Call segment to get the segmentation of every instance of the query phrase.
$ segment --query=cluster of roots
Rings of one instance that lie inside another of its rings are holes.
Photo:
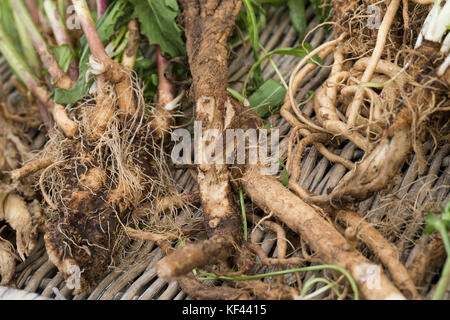
[[[289,181],[288,190],[276,179],[262,175],[258,172],[262,165],[241,167],[238,176],[231,177],[222,166],[215,166],[215,179],[209,179],[209,166],[199,166],[198,180],[208,234],[207,240],[189,244],[166,257],[158,264],[160,275],[166,278],[177,278],[181,281],[183,289],[198,298],[217,297],[250,298],[274,298],[247,291],[247,295],[241,296],[244,283],[237,281],[226,281],[229,286],[222,290],[216,287],[201,288],[186,280],[185,274],[196,267],[216,265],[215,274],[240,275],[254,272],[251,256],[255,253],[263,265],[276,266],[298,265],[314,261],[339,265],[348,270],[354,277],[364,297],[370,299],[384,299],[419,298],[415,278],[403,264],[396,248],[388,239],[388,229],[375,228],[349,208],[357,209],[360,202],[394,185],[404,166],[413,154],[417,160],[413,169],[422,175],[428,167],[424,145],[425,141],[433,141],[432,149],[436,150],[448,143],[447,124],[449,73],[438,75],[437,71],[446,59],[446,53],[440,52],[440,43],[425,41],[414,47],[413,41],[418,37],[429,8],[420,8],[405,1],[395,0],[389,2],[363,1],[333,1],[333,23],[332,39],[316,48],[300,61],[291,76],[281,115],[291,126],[287,158]],[[185,4],[189,61],[194,80],[193,87],[197,119],[206,122],[203,127],[225,129],[235,114],[240,116],[239,128],[260,126],[258,121],[246,120],[247,109],[228,102],[221,97],[223,76],[216,76],[217,70],[226,70],[220,59],[212,58],[206,49],[214,48],[223,59],[221,41],[227,34],[227,23],[222,21],[239,5],[230,0],[221,2],[217,7],[211,8],[205,3]],[[269,258],[257,243],[244,241],[240,235],[228,231],[225,237],[220,231],[231,229],[235,200],[228,194],[238,190],[227,179],[237,179],[252,202],[270,215],[262,219],[254,216],[256,220],[269,225],[278,235],[277,259]],[[312,144],[329,162],[340,164],[350,171],[325,195],[316,194],[300,185],[302,156]],[[314,94],[312,110],[308,116],[297,103],[296,94],[303,80],[320,65],[313,60],[318,56],[322,61],[332,55],[333,62],[329,76]],[[286,259],[286,236],[282,227],[273,220],[263,221],[273,216],[301,236],[303,259],[293,257]],[[358,249],[358,239],[363,241],[388,270],[390,278],[386,277],[378,266],[371,263]],[[350,158],[334,154],[333,149],[349,141],[360,150],[360,155],[354,163]],[[368,28],[366,10],[368,5],[378,5],[380,21],[376,28]],[[208,26],[209,17],[225,27],[220,37],[201,33],[200,28]],[[296,294],[282,286],[268,290],[282,298],[294,298]],[[410,235],[415,238],[424,222],[422,214],[421,223],[416,223]],[[307,251],[305,244],[318,255],[315,261]],[[250,286],[267,286],[266,282],[256,282]],[[201,22],[195,23],[197,15],[201,17]],[[379,286],[374,288],[372,281],[378,282]],[[227,115],[221,117],[217,112]]]
[[[73,108],[69,117],[78,125],[76,134],[69,138],[60,131],[52,131],[48,143],[38,156],[12,175],[16,181],[37,170],[36,180],[45,204],[45,241],[49,258],[64,276],[68,287],[80,292],[94,287],[119,257],[129,236],[154,241],[168,254],[157,265],[159,276],[178,280],[183,290],[195,299],[291,299],[299,297],[304,277],[297,273],[283,279],[236,281],[231,278],[307,265],[330,264],[343,268],[353,277],[363,297],[370,299],[421,298],[417,288],[425,281],[427,261],[434,266],[440,263],[443,252],[440,238],[421,237],[411,252],[411,242],[423,229],[424,215],[413,215],[433,207],[423,203],[427,200],[417,188],[406,197],[407,186],[426,171],[437,176],[440,167],[426,161],[434,155],[442,160],[448,150],[449,72],[439,76],[436,71],[445,59],[438,44],[428,41],[414,47],[429,8],[398,0],[387,2],[333,0],[332,39],[316,48],[301,61],[292,73],[281,114],[291,127],[287,150],[288,186],[283,185],[278,178],[260,173],[264,164],[235,166],[201,163],[193,174],[199,186],[199,194],[178,195],[163,147],[167,123],[164,109],[145,106],[138,83],[127,73],[128,88],[121,89],[128,94],[118,97],[114,85],[99,75],[93,98]],[[228,69],[228,40],[241,7],[239,0],[193,1],[182,1],[190,71],[193,79],[191,89],[196,121],[202,121],[201,130],[254,129],[261,127],[261,121],[247,108],[229,97],[226,90]],[[303,155],[311,146],[330,162],[342,165],[342,179],[323,196],[301,186]],[[322,60],[333,58],[329,76],[315,92],[309,112],[299,105],[297,92],[305,78],[321,66],[314,61],[317,56]],[[364,201],[383,190],[387,191],[377,211],[367,213],[376,218],[362,218],[358,212],[366,213],[370,205]],[[263,233],[269,231],[276,235],[276,258],[271,257],[260,242]],[[329,276],[342,290],[337,299],[347,298],[351,289],[341,273],[329,272]],[[381,19],[377,28],[368,28],[366,10],[369,5],[378,6]],[[389,192],[391,186],[413,156],[415,160],[406,174],[401,188]],[[352,151],[359,149],[360,157],[337,155],[332,150],[350,142]],[[204,213],[203,228],[188,208],[192,202],[200,202]],[[179,241],[176,250],[170,242],[203,231],[194,241]],[[198,281],[200,269],[216,274],[212,279]],[[242,231],[247,222],[254,228],[248,239],[244,239]],[[131,96],[134,107],[132,111],[122,107]],[[203,151],[213,141],[200,141]],[[430,194],[439,194],[442,190],[430,190]],[[385,274],[378,262],[382,263],[389,275]],[[405,231],[398,229],[409,222]],[[177,208],[186,209],[177,215]]]
[[[98,81],[94,96],[70,110],[70,117],[77,124],[78,130],[75,136],[68,138],[58,130],[52,130],[49,134],[50,139],[42,150],[21,168],[11,174],[17,179],[23,179],[25,175],[38,171],[34,176],[36,188],[41,191],[46,218],[45,227],[45,240],[47,252],[50,259],[64,276],[68,286],[78,292],[89,290],[99,282],[111,266],[117,263],[121,252],[131,237],[143,238],[138,232],[147,229],[157,234],[170,231],[177,235],[177,230],[194,219],[189,210],[183,210],[189,213],[178,219],[173,208],[162,201],[178,194],[170,170],[167,154],[163,150],[163,141],[158,124],[155,124],[152,107],[144,103],[139,84],[129,75],[131,80],[133,95],[137,107],[134,113],[122,113],[118,107],[118,98],[112,86],[106,82]],[[187,201],[181,199],[176,207],[187,209]],[[129,214],[136,208],[136,215]]]
[[[399,172],[412,149],[417,156],[419,163],[418,170],[422,175],[427,167],[423,145],[426,140],[433,140],[435,149],[448,142],[442,129],[446,127],[445,112],[448,108],[448,84],[445,77],[437,77],[436,71],[446,56],[439,52],[440,45],[425,41],[418,49],[411,46],[406,39],[416,38],[421,28],[411,28],[405,23],[405,17],[416,17],[416,8],[404,8],[407,14],[399,15],[400,1],[392,1],[386,9],[379,5],[380,16],[384,18],[377,29],[371,30],[360,21],[364,17],[361,13],[371,1],[343,1],[347,6],[339,3],[335,5],[335,22],[344,27],[334,28],[335,39],[322,45],[313,52],[323,59],[331,55],[334,59],[330,74],[327,79],[314,94],[314,120],[307,116],[298,108],[294,97],[300,83],[317,65],[307,64],[304,58],[292,74],[289,89],[281,114],[292,126],[288,163],[290,170],[290,187],[301,197],[313,203],[337,205],[366,199],[376,192],[385,189]],[[299,164],[307,145],[314,145],[328,161],[340,163],[351,170],[333,190],[329,190],[329,196],[318,196],[298,186],[300,171]],[[363,160],[355,163],[332,153],[325,145],[338,145],[348,140],[364,152]],[[300,137],[298,144],[293,149],[296,138]],[[425,16],[419,20],[421,27]]]

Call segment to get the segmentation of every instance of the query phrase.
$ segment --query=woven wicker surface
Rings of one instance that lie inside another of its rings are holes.
[[[162,250],[150,241],[136,241],[131,244],[121,265],[115,267],[98,285],[91,293],[73,296],[71,291],[66,287],[62,277],[48,259],[41,234],[38,244],[30,256],[16,267],[16,283],[18,290],[0,287],[0,299],[5,298],[35,299],[41,297],[56,299],[154,299],[171,300],[190,299],[182,291],[176,281],[168,283],[156,275],[155,263],[163,257]],[[414,158],[404,170],[403,178],[392,187],[389,198],[381,193],[361,203],[358,212],[366,216],[368,221],[374,224],[387,223],[395,224],[396,231],[389,240],[395,243],[401,252],[406,253],[400,258],[407,265],[411,258],[410,252],[414,253],[414,243],[418,240],[411,238],[415,233],[418,223],[423,222],[423,215],[416,216],[416,221],[411,221],[411,215],[402,214],[401,210],[421,210],[421,212],[432,204],[443,204],[450,200],[449,188],[450,180],[450,146],[446,146],[429,156],[428,173],[417,178]],[[307,151],[302,161],[300,184],[308,190],[320,194],[335,186],[348,170],[343,165],[330,163],[312,146]],[[267,24],[260,35],[260,40],[267,51],[277,48],[294,46],[298,45],[297,33],[291,25],[287,11],[283,9],[269,11]],[[250,47],[240,47],[233,55],[233,60],[230,65],[230,86],[238,90],[253,61]],[[306,98],[308,91],[316,89],[326,78],[330,69],[325,67],[314,71],[304,80],[299,93],[299,99]],[[254,239],[261,243],[263,250],[270,256],[276,256],[276,234],[255,229]],[[290,73],[298,62],[298,58],[290,56],[273,56],[274,60],[285,80],[289,79]],[[290,127],[278,114],[270,119],[272,126],[281,128],[281,153],[286,154]],[[175,171],[175,176],[181,190],[189,191],[197,189],[196,183],[187,169]],[[341,149],[331,150],[343,157],[355,161],[361,158],[362,154],[353,144],[349,143]],[[309,40],[314,48],[322,43],[330,36],[320,28],[314,32]],[[318,24],[311,7],[306,10],[309,31]],[[271,65],[265,62],[262,66],[265,79],[277,77]],[[398,210],[398,221],[385,221],[386,210]],[[4,62],[0,67],[0,75],[4,81],[10,78],[11,72]],[[310,116],[313,110],[311,102],[302,108]],[[21,97],[14,91],[8,98],[13,102]],[[424,296],[432,288],[423,288]],[[192,114],[192,109],[182,110],[187,114]],[[328,58],[324,63],[328,65],[332,62]],[[261,272],[271,270],[266,267]],[[284,279],[289,284],[289,276]],[[24,291],[36,294],[26,294]]]

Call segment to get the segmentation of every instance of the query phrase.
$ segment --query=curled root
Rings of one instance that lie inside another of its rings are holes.
[[[285,258],[269,258],[262,248],[258,245],[253,243],[246,243],[246,245],[249,249],[251,251],[255,253],[259,258],[264,265],[275,266],[302,265],[310,260],[309,258],[301,258],[297,257]]]
[[[352,20],[344,21],[352,10],[358,10],[355,3],[335,2],[335,18],[349,29],[344,32],[337,32],[336,39],[314,50],[322,59],[334,51],[334,62],[329,77],[316,92],[314,98],[315,120],[306,118],[295,104],[294,94],[301,82],[316,66],[311,64],[304,66],[306,59],[302,60],[291,75],[290,85],[280,114],[295,128],[291,133],[291,138],[289,142],[288,167],[291,175],[290,188],[308,202],[323,205],[332,204],[336,206],[342,204],[366,199],[374,193],[386,188],[402,167],[410,153],[414,151],[417,157],[419,174],[423,174],[428,166],[422,145],[432,114],[439,111],[439,105],[446,102],[445,91],[446,83],[438,80],[437,68],[445,58],[437,52],[441,45],[437,43],[423,43],[414,50],[399,50],[410,54],[403,62],[403,67],[398,66],[399,52],[392,63],[388,40],[392,33],[390,30],[401,1],[397,0],[388,3],[380,28],[376,30],[377,38],[369,58],[361,56],[362,49],[355,48]],[[305,144],[311,144],[330,161],[339,162],[350,170],[335,188],[329,191],[328,195],[315,195],[298,185],[299,163]],[[365,153],[363,159],[355,165],[333,155],[325,146],[331,139],[326,140],[318,133],[327,133],[332,135],[337,143],[349,140]],[[298,133],[304,137],[295,146],[292,137]],[[355,60],[350,53],[358,54]]]

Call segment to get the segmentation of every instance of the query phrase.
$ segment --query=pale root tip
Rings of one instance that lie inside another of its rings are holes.
[[[55,104],[53,108],[52,114],[55,121],[64,133],[66,137],[71,138],[77,133],[78,129],[78,124],[73,121],[69,118],[63,106],[59,105],[60,104]]]
[[[164,279],[169,279],[173,278],[173,273],[171,269],[164,259],[162,259],[162,260],[158,262],[156,267],[157,269],[158,276]]]

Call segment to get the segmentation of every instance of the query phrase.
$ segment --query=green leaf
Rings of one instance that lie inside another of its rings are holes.
[[[426,223],[427,225],[423,232],[426,234],[429,234],[435,231],[440,229],[442,221],[441,223],[441,221],[436,215],[429,211],[426,219]]]
[[[67,73],[69,66],[72,59],[75,55],[71,50],[69,44],[64,44],[66,45],[56,46],[52,46],[51,48],[57,60],[58,64],[63,71]]]
[[[442,215],[441,214],[441,219],[446,222],[447,226],[450,226],[450,200],[445,207],[446,208],[441,209]]]
[[[282,182],[285,187],[288,187],[289,183],[289,179],[288,174],[286,167],[283,162],[279,157],[278,160],[283,169],[282,176]]]
[[[262,62],[270,57],[275,54],[284,55],[289,55],[296,56],[300,58],[304,58],[309,52],[313,50],[311,45],[307,42],[304,47],[300,46],[293,48],[284,48],[276,49],[272,51],[266,53],[257,60],[252,66],[244,81],[242,89],[242,96],[246,96],[247,87],[250,77],[254,71],[258,69]],[[323,64],[322,60],[316,54],[313,58],[306,61],[309,63],[314,63]]]
[[[303,0],[289,0],[288,3],[290,18],[293,25],[295,29],[299,32],[300,38],[302,40],[306,32],[307,24],[305,13],[305,5]]]
[[[133,17],[136,17],[140,21],[142,33],[146,36],[151,44],[158,44],[161,48],[162,51],[168,54],[172,57],[181,56],[185,55],[185,47],[181,37],[181,31],[177,25],[175,19],[179,12],[179,9],[176,0],[129,0],[134,6],[134,12]]]
[[[248,100],[253,111],[261,117],[264,117],[272,113],[275,108],[283,102],[286,93],[286,89],[278,82],[272,79],[269,79],[255,92],[248,98]]]
[[[135,68],[137,69],[142,68],[148,68],[153,65],[153,61],[142,56],[139,56],[136,60],[135,64]]]
[[[79,66],[79,78],[74,87],[69,90],[61,89],[59,88],[55,89],[55,95],[54,99],[56,103],[63,104],[74,104],[80,100],[85,96],[93,82],[93,79],[86,82],[85,75],[88,69],[88,63],[90,54],[90,50],[84,35],[80,41],[81,45],[81,56]],[[99,36],[104,43],[114,35],[116,24],[119,18],[127,14],[126,8],[127,4],[127,0],[118,0],[112,4],[99,20],[96,24]]]

